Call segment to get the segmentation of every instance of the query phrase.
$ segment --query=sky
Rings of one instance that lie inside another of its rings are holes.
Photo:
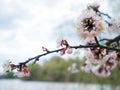
[[[69,43],[73,45],[74,45],[78,44],[79,38],[75,30],[75,23],[76,19],[80,14],[81,10],[85,8],[88,3],[91,3],[98,0],[0,0],[0,66],[2,66],[2,63],[6,60],[10,59],[13,63],[16,63],[27,60],[27,59],[37,55],[43,53],[42,49],[40,48],[43,46],[47,47],[50,51],[56,49],[56,41],[58,37],[62,37],[68,39]],[[101,10],[109,12],[110,11],[106,8],[108,7],[107,2],[102,2],[99,0],[99,2],[102,6]]]

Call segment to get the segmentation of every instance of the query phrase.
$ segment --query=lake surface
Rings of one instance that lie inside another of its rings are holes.
[[[16,79],[6,79],[8,80],[4,79],[0,79],[0,90],[120,90],[120,86],[114,87],[116,86],[107,85],[91,84],[75,83],[67,83],[51,82],[45,82],[29,81],[24,81]]]

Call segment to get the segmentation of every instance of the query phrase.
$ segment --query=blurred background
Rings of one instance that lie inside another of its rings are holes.
[[[4,74],[2,69],[2,65],[4,61],[10,59],[13,63],[17,64],[39,54],[44,53],[41,47],[43,46],[51,50],[56,49],[56,40],[60,37],[67,39],[70,45],[78,45],[82,42],[78,36],[75,27],[77,17],[80,15],[82,10],[86,8],[89,3],[97,2],[101,5],[100,8],[101,11],[107,13],[113,17],[118,17],[120,14],[120,1],[118,0],[63,0],[0,0],[0,90],[25,90],[23,89],[30,90],[120,90],[120,63],[114,71],[113,69],[111,76],[107,78],[98,77],[92,74],[87,74],[80,70],[80,66],[84,63],[84,59],[83,52],[76,51],[71,55],[66,55],[62,56],[58,54],[53,54],[45,56],[40,58],[40,61],[36,64],[29,63],[30,73],[31,73],[30,77],[26,78],[20,78],[20,79],[13,77],[13,73]]]

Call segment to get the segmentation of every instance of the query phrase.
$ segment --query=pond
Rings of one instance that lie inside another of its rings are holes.
[[[0,82],[0,90],[120,90],[120,86],[103,85],[97,84],[92,84],[76,83],[72,83],[56,82],[46,82],[30,81],[24,81],[16,79],[1,79]]]

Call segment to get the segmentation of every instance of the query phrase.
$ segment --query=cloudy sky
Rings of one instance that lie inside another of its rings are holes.
[[[56,47],[56,41],[59,36],[62,36],[63,38],[67,38],[73,45],[79,43],[77,42],[78,38],[78,37],[75,30],[75,23],[76,19],[79,15],[82,9],[84,9],[87,4],[98,0],[0,0],[0,60],[0,67],[4,60],[11,59],[13,63],[14,62],[17,62],[24,61],[29,58],[37,55],[41,53],[43,53],[41,49],[42,46],[44,46],[51,50],[55,49]],[[101,10],[105,10],[109,12],[107,9],[107,2],[104,1],[104,3],[100,2],[102,6]],[[71,36],[72,38],[69,37]]]

